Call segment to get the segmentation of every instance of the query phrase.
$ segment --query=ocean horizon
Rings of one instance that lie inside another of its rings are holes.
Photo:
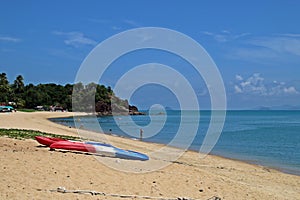
[[[290,174],[300,175],[300,110],[293,111],[289,110],[230,110],[226,112],[226,118],[222,132],[216,144],[210,153],[219,156],[277,169]],[[140,139],[140,130],[136,125],[143,127],[150,125],[154,127],[161,127],[156,130],[155,134],[144,132],[142,141],[165,144],[169,144],[175,136],[180,126],[182,114],[189,120],[184,120],[184,123],[194,124],[198,123],[199,126],[193,140],[188,149],[199,152],[201,146],[209,125],[211,117],[211,111],[207,110],[203,111],[194,111],[166,110],[165,113],[157,111],[150,114],[146,111],[147,115],[123,116],[108,116],[96,117],[101,127],[101,131],[99,128],[89,116],[80,117],[80,126],[85,129],[128,138]],[[68,126],[75,127],[74,118],[56,118],[51,121]],[[171,145],[182,149],[183,143],[177,142]],[[189,130],[186,128],[186,137],[190,136]],[[200,112],[200,121],[198,122],[196,117]]]

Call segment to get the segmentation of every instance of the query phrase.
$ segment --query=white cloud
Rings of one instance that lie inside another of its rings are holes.
[[[234,85],[234,89],[235,93],[242,93],[243,92],[241,88],[237,85]]]
[[[14,43],[22,41],[18,38],[8,36],[4,36],[0,35],[0,41],[7,42],[14,42]]]
[[[295,88],[294,86],[289,86],[291,87],[286,88],[285,87],[283,91],[288,94],[298,94],[299,93]]]
[[[249,41],[250,44],[255,45],[261,47],[267,48],[278,53],[286,53],[293,54],[299,56],[300,54],[300,37],[297,35],[291,35],[287,36],[286,34],[284,35],[273,37],[267,37],[255,38]]]
[[[231,47],[226,49],[228,51],[223,53],[226,58],[234,60],[243,60],[247,61],[261,64],[266,65],[271,65],[284,64],[292,62],[299,62],[300,50],[300,33],[287,33],[285,34],[275,34],[262,36],[253,35],[249,35],[246,37],[239,37],[239,39],[234,41],[235,45]],[[215,37],[213,33],[207,33],[205,34]]]
[[[238,80],[237,78],[238,83],[234,88],[236,93],[251,93],[255,94],[264,95],[266,91],[266,89],[263,82],[264,79],[261,77],[259,73],[256,73],[254,74],[245,80],[239,78]],[[238,77],[238,76],[239,75],[235,76]]]
[[[300,37],[300,34],[288,33],[284,33],[286,34],[278,34],[279,36],[292,37]]]
[[[83,45],[90,45],[94,46],[98,43],[97,42],[85,36],[83,33],[79,32],[66,32],[54,31],[53,34],[66,37],[66,39],[64,41],[65,44],[68,45],[75,47],[79,47]]]
[[[131,26],[136,27],[140,27],[139,23],[138,23],[135,21],[126,19],[124,20],[123,21],[123,22]]]
[[[248,33],[235,34],[227,30],[217,32],[203,31],[202,30],[201,34],[209,37],[220,43],[225,43],[229,42],[234,43],[234,46],[227,46],[223,49],[228,52],[223,52],[223,54],[226,58],[236,60],[244,60],[265,65],[284,63],[291,62],[298,62],[300,54],[300,33],[289,33],[266,35],[255,35]]]
[[[219,33],[215,33],[207,31],[202,31],[201,33],[208,36],[212,37],[214,39],[219,42],[226,42],[238,39],[245,36],[249,35],[249,33],[234,34],[227,30],[224,30]]]
[[[118,26],[112,26],[112,28],[111,26],[112,30],[121,30],[122,28]]]
[[[256,63],[263,64],[273,64],[276,59],[276,61],[280,60],[281,57],[275,52],[269,49],[263,48],[256,48],[252,46],[247,46],[249,47],[239,47],[231,49],[231,51],[225,54],[226,58],[236,60],[244,60]]]
[[[287,86],[285,82],[280,82],[276,81],[276,80],[271,83],[266,83],[264,79],[259,73],[256,73],[249,77],[245,80],[237,77],[240,75],[236,75],[236,83],[234,86],[234,92],[238,94],[241,93],[255,95],[267,96],[280,95],[291,95],[300,94],[294,86]]]
[[[241,75],[237,75],[235,76],[236,80],[241,81],[243,80],[243,77]]]

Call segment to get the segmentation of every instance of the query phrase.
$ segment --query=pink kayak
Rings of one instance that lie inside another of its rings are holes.
[[[67,141],[67,140],[60,138],[49,137],[39,136],[35,136],[35,138],[40,144],[44,145],[49,146],[54,143],[60,141]]]

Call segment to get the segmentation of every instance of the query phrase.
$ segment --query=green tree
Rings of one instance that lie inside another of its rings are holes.
[[[34,84],[29,84],[29,85],[24,88],[26,88],[25,91],[24,96],[25,104],[26,108],[35,108],[36,106],[43,105],[43,103],[47,97],[38,87],[33,85]]]
[[[73,85],[69,84],[66,84],[64,87],[64,92],[65,90],[66,97],[63,101],[62,103],[64,108],[69,109],[67,110],[72,111],[72,99]]]
[[[22,75],[18,75],[14,81],[13,85],[10,85],[5,73],[0,73],[0,102],[6,103],[10,101],[16,102],[18,107],[33,108],[40,106],[49,107],[53,105],[56,106],[61,106],[65,109],[72,110],[72,106],[74,106],[78,109],[75,111],[82,111],[95,112],[94,108],[93,103],[95,103],[96,110],[98,113],[97,109],[104,112],[108,112],[111,111],[112,100],[114,105],[114,106],[121,109],[121,111],[124,107],[128,107],[128,101],[125,101],[115,96],[111,87],[107,87],[94,83],[85,84],[79,83],[73,84],[66,84],[65,86],[59,85],[52,83],[35,85],[31,84],[25,85],[24,83],[24,79]]]
[[[6,73],[1,73],[0,76],[0,102],[2,102],[6,103],[10,101],[12,101],[12,99],[13,95],[12,90],[9,84],[9,82],[7,78]]]
[[[12,90],[14,95],[13,96],[13,101],[16,102],[18,108],[22,107],[21,108],[25,106],[24,94],[25,90],[25,85],[23,81],[24,80],[22,76],[23,75],[18,75],[14,81],[13,85],[12,86]]]
[[[23,75],[18,75],[16,79],[14,81],[14,85],[13,83],[12,87],[14,90],[15,94],[19,94],[24,92],[24,88],[25,88],[23,80],[24,80],[22,76]]]

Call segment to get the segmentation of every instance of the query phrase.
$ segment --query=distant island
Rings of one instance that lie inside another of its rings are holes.
[[[260,106],[253,109],[254,110],[300,110],[300,106],[288,105],[280,105],[278,106]]]
[[[110,115],[114,114],[127,115],[141,115],[145,113],[139,112],[137,106],[129,105],[128,100],[123,100],[116,96],[110,86],[108,87],[94,83],[90,83],[86,85],[81,83],[61,85],[53,83],[41,84],[35,85],[31,84],[25,85],[23,75],[18,75],[13,83],[9,83],[6,73],[0,73],[0,105],[5,106],[9,105],[17,109],[30,109],[50,111],[73,111],[73,105],[75,105],[76,111],[96,113],[98,115]],[[95,95],[95,107],[86,103],[87,99],[94,97],[90,95]]]

